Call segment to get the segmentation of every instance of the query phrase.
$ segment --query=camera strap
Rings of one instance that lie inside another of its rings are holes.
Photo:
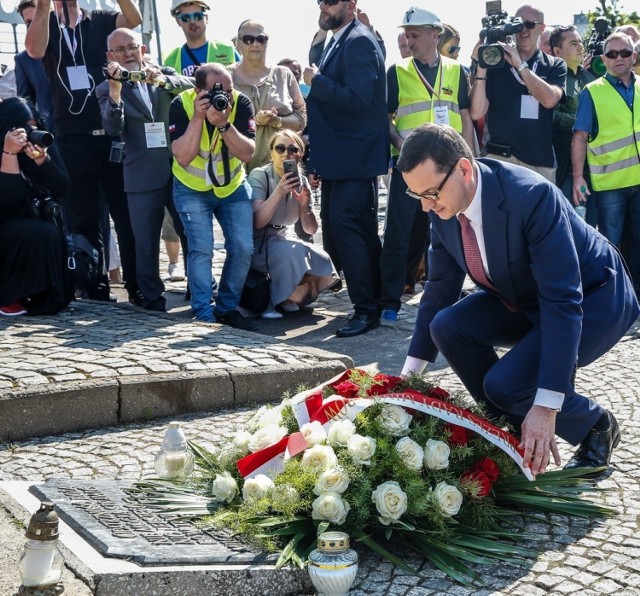
[[[220,135],[220,140],[221,146],[220,150],[222,159],[224,175],[224,180],[221,185],[218,181],[217,175],[214,171],[213,166],[213,153],[210,151],[207,167],[210,180],[214,187],[223,187],[228,185],[231,180],[231,173],[229,161],[229,151],[220,134],[209,121],[205,121],[210,138],[215,139],[216,134]]]
[[[188,45],[186,43],[182,46],[188,56],[192,60],[193,64],[197,67],[201,65],[201,63]]]

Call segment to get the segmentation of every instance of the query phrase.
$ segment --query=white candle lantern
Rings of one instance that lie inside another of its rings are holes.
[[[310,578],[319,595],[326,596],[345,596],[349,591],[356,577],[358,569],[358,554],[350,548],[350,542],[348,534],[341,532],[324,532],[317,538],[317,548],[309,554],[309,572]]]
[[[26,534],[27,539],[24,553],[18,565],[23,587],[43,586],[50,586],[58,583],[62,576],[64,561],[57,545],[58,539],[58,517],[51,502],[43,502],[38,512],[31,517]]]
[[[164,437],[161,450],[157,453],[154,465],[156,473],[161,477],[169,480],[184,478],[188,476],[192,473],[194,466],[194,457],[192,452],[188,450],[186,438],[184,433],[180,427],[179,422],[170,422]]]

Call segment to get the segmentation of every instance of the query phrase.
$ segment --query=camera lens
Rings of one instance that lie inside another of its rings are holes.
[[[53,144],[54,140],[54,135],[47,131],[38,130],[33,127],[25,127],[27,131],[27,140],[34,145],[38,145],[45,148],[49,147]]]

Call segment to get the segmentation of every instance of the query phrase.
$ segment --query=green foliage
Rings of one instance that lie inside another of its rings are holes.
[[[283,408],[282,415],[282,426],[286,426],[289,435],[299,431],[298,423],[292,406],[288,405]]]
[[[602,16],[606,17],[612,28],[622,25],[629,24],[640,25],[640,16],[637,11],[625,14],[622,10],[623,6],[621,0],[598,0],[598,5],[593,12],[589,11],[589,20],[592,26],[598,16]]]

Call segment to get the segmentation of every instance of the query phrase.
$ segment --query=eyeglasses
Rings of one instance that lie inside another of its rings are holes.
[[[621,50],[611,50],[607,51],[604,55],[610,59],[617,59],[619,55],[623,58],[629,58],[633,53],[633,51],[628,49]]]
[[[544,23],[541,22],[531,21],[526,20],[522,22],[524,23],[523,24],[526,28],[530,30],[534,29],[536,25],[540,25]]]
[[[443,180],[435,191],[427,191],[423,193],[419,194],[407,189],[406,194],[412,198],[419,200],[426,199],[435,202],[439,201],[439,195],[448,180],[454,171],[459,161],[456,161],[451,167]]]
[[[294,145],[290,145],[287,147],[283,144],[279,144],[272,147],[276,152],[281,155],[285,153],[285,151],[289,154],[295,155],[299,154],[300,150],[299,146]]]
[[[247,45],[252,45],[256,42],[261,45],[265,45],[269,41],[269,37],[265,34],[261,34],[257,36],[245,35],[241,37],[242,42]]]
[[[323,1],[326,6],[333,6],[337,5],[340,1],[350,1],[348,0],[317,0],[318,7]]]
[[[201,21],[205,18],[206,14],[204,11],[196,11],[198,12],[184,13],[177,15],[177,17],[180,21],[184,23],[188,23],[192,21]]]
[[[450,46],[447,51],[450,55],[452,55],[457,52],[461,50],[461,46]]]
[[[135,53],[140,47],[140,45],[136,44],[131,44],[125,47],[117,47],[110,50],[109,51],[115,54],[122,55],[126,54],[127,52],[131,53]]]

